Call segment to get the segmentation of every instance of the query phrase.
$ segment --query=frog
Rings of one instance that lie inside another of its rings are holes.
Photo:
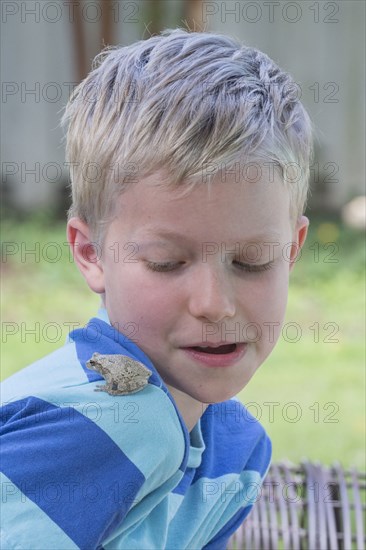
[[[148,384],[148,380],[152,373],[144,364],[128,356],[117,354],[105,355],[95,352],[91,358],[86,363],[87,368],[100,373],[104,378],[107,384],[95,386],[94,391],[103,391],[115,396],[132,394],[140,391]]]

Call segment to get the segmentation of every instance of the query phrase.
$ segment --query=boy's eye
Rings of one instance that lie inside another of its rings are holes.
[[[183,264],[183,262],[173,262],[159,263],[147,261],[146,263],[148,268],[149,269],[153,271],[162,272],[166,272],[171,271],[177,268]]]
[[[249,273],[260,273],[269,270],[275,262],[271,261],[265,264],[251,264],[239,262],[236,261],[232,263],[240,270]],[[184,262],[168,262],[162,263],[146,261],[148,269],[153,271],[160,272],[167,272],[172,271],[183,265]]]
[[[268,270],[272,267],[274,262],[272,261],[269,262],[265,264],[249,264],[236,261],[232,263],[237,266],[240,270],[250,273],[260,273]]]

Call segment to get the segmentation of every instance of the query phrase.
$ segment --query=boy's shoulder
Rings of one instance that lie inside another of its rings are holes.
[[[28,426],[35,427],[43,422],[42,418],[51,425],[62,421],[63,417],[68,418],[67,425],[68,431],[77,434],[76,426],[78,422],[103,432],[119,446],[123,443],[123,451],[127,452],[128,441],[132,447],[136,441],[143,441],[145,450],[151,446],[150,452],[157,453],[170,445],[173,439],[176,459],[183,462],[185,442],[180,421],[172,401],[164,390],[156,384],[147,384],[141,391],[124,395],[112,395],[104,391],[98,391],[98,387],[106,384],[103,376],[86,368],[86,363],[82,355],[85,351],[75,339],[69,338],[65,345],[48,355],[24,368],[11,376],[2,383],[1,400],[3,408],[1,422],[7,423],[16,416],[18,421],[27,419]],[[90,345],[90,359],[94,347]]]
[[[94,391],[106,382],[101,375],[87,368],[86,363],[95,351],[114,354],[118,351],[141,361],[141,355],[135,356],[137,347],[123,339],[123,345],[109,337],[111,327],[98,318],[94,318],[86,327],[73,331],[64,346],[16,373],[3,382],[1,424],[7,433],[13,432],[18,441],[23,437],[48,438],[47,447],[59,445],[57,438],[61,436],[70,448],[77,447],[84,441],[83,462],[87,463],[88,457],[94,455],[97,448],[125,456],[146,479],[151,479],[158,463],[163,463],[168,475],[183,467],[186,462],[189,444],[187,431],[182,428],[182,422],[171,399],[156,377],[139,392],[125,395],[111,395],[104,391]],[[63,460],[57,459],[66,462],[70,459],[65,454]],[[61,468],[66,466],[60,463]]]

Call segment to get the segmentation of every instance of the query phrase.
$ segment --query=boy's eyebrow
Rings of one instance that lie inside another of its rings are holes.
[[[142,242],[138,242],[139,247],[143,248],[153,246],[165,246],[170,241],[174,240],[182,243],[183,244],[187,244],[191,243],[191,239],[186,236],[176,232],[168,230],[154,230],[146,233],[140,238],[147,239]],[[148,240],[151,238],[153,240]]]
[[[145,234],[148,239],[150,235],[153,240],[148,240],[144,242],[139,242],[139,247],[142,249],[146,247],[157,246],[166,246],[168,242],[174,240],[182,244],[192,244],[192,239],[183,234],[168,230],[163,230],[155,231],[150,234]],[[254,243],[272,243],[281,242],[281,234],[277,231],[273,229],[262,232],[245,239],[241,238],[231,241],[234,243],[243,243],[247,244]],[[218,244],[224,243],[226,241],[222,240]],[[211,240],[206,242],[217,242],[212,240]]]

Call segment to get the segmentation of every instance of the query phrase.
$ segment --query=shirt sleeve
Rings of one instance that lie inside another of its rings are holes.
[[[7,403],[1,410],[1,432],[2,440],[1,455],[2,487],[2,548],[51,549],[101,549],[103,543],[124,521],[128,512],[147,495],[161,491],[165,484],[169,491],[184,454],[184,442],[178,420],[171,414],[167,397],[157,387],[149,386],[135,395],[113,397],[103,392],[97,393],[91,392],[89,383],[67,392],[67,401],[58,395],[56,400],[49,395],[47,399],[34,395]],[[171,448],[171,438],[177,442]],[[165,422],[159,421],[162,414]],[[150,513],[147,507],[143,513]]]

